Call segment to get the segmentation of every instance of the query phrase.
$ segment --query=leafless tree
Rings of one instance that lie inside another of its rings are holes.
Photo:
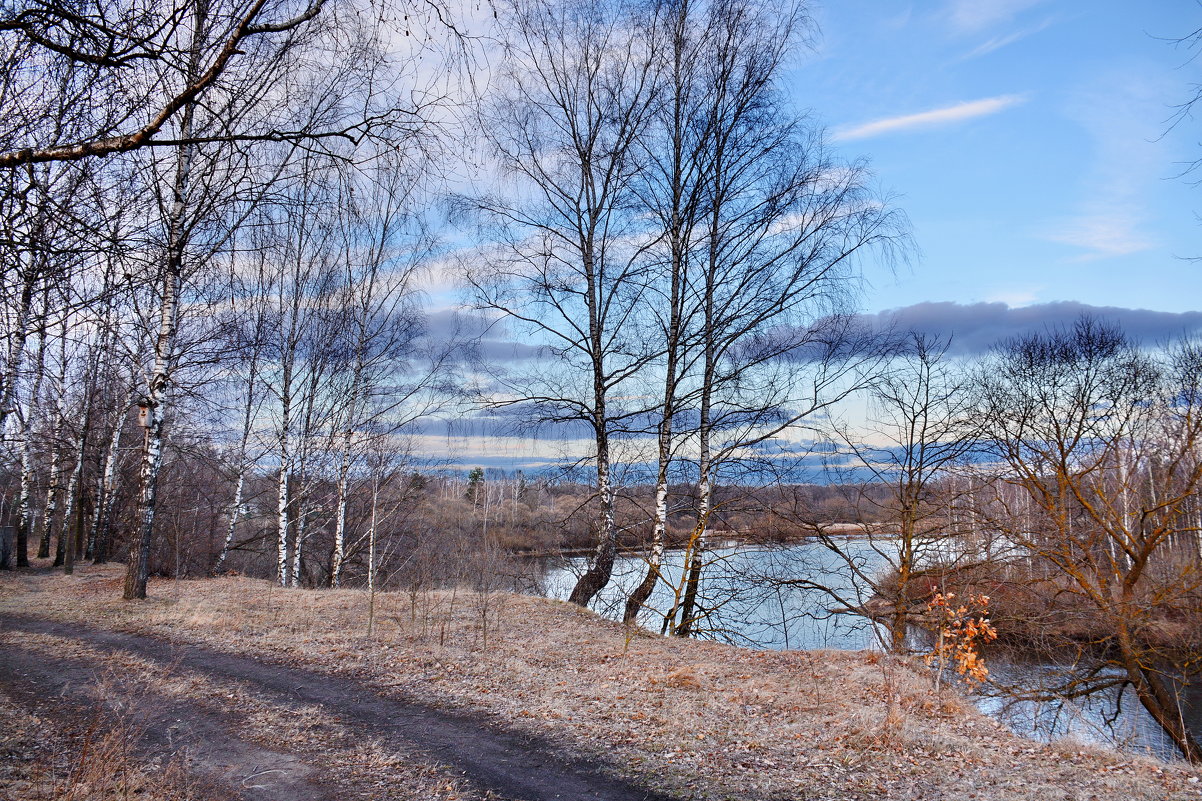
[[[331,433],[336,454],[333,545],[329,571],[330,585],[339,587],[347,551],[347,506],[356,482],[356,467],[371,442],[399,434],[413,422],[432,413],[450,399],[444,373],[451,343],[431,343],[425,339],[424,321],[419,306],[418,282],[431,256],[434,241],[419,215],[428,173],[423,153],[398,150],[382,154],[350,186],[341,208],[345,258],[341,305],[345,311],[340,375],[336,391],[342,398]]]
[[[713,129],[706,124],[707,82],[703,65],[710,49],[713,20],[689,2],[656,5],[655,35],[662,41],[655,51],[660,59],[661,99],[647,133],[637,142],[644,168],[634,191],[656,224],[659,241],[647,251],[658,280],[648,281],[647,310],[662,346],[661,403],[655,423],[656,465],[652,536],[644,579],[626,601],[624,622],[633,623],[660,580],[668,533],[670,472],[677,443],[674,435],[681,390],[695,349],[690,349],[691,323],[697,316],[696,297],[688,291],[696,266],[700,219],[704,213],[703,168]]]
[[[679,390],[680,409],[693,418],[683,442],[696,456],[697,514],[686,549],[686,570],[672,607],[664,615],[664,629],[689,635],[698,617],[698,595],[716,482],[723,468],[738,473],[747,454],[817,414],[853,388],[856,371],[876,356],[872,344],[845,312],[858,259],[872,252],[885,255],[904,235],[904,219],[868,191],[864,165],[842,163],[831,155],[817,130],[788,109],[776,85],[784,63],[808,28],[803,8],[733,0],[708,5],[696,124],[706,133],[696,169],[702,204],[696,231],[695,264],[684,289],[691,297],[691,372]]]
[[[549,424],[583,426],[592,439],[597,501],[596,547],[588,570],[580,577],[569,600],[584,606],[609,582],[617,542],[612,455],[615,433],[640,410],[618,398],[654,353],[644,344],[636,310],[645,288],[644,233],[632,217],[632,184],[639,169],[637,144],[646,131],[656,102],[657,60],[651,57],[652,41],[635,5],[616,0],[517,0],[501,7],[509,65],[480,123],[511,192],[472,200],[499,242],[482,254],[469,275],[477,307],[527,334],[546,354],[536,374],[494,377],[498,385],[490,400],[492,407],[523,406],[530,417]]]
[[[1164,628],[1171,619],[1199,620],[1198,530],[1195,506],[1202,484],[1202,350],[1195,341],[1156,351],[1137,348],[1115,328],[1084,318],[1073,327],[1028,335],[1007,342],[982,370],[983,404],[977,413],[987,428],[986,441],[1005,467],[981,513],[984,524],[1003,533],[1052,570],[1038,587],[1044,611],[1058,609],[1059,630],[1044,618],[1029,623],[1034,633],[1079,655],[1062,685],[1066,694],[1081,694],[1108,687],[1129,688],[1190,762],[1202,762],[1197,736],[1181,714],[1180,687],[1198,671],[1196,627],[1171,637]],[[1068,631],[1071,619],[1083,622],[1078,632]]]
[[[852,462],[830,464],[831,475],[852,497],[848,504],[857,509],[861,524],[849,532],[844,527],[848,520],[830,520],[794,485],[780,487],[781,497],[772,511],[815,539],[834,556],[839,577],[816,575],[804,565],[783,566],[766,580],[827,595],[832,608],[857,610],[884,624],[883,646],[895,653],[906,653],[914,608],[924,609],[931,586],[919,582],[925,572],[966,566],[966,559],[988,558],[988,552],[969,547],[968,527],[956,515],[956,503],[969,506],[959,494],[956,472],[979,445],[973,420],[974,399],[968,368],[951,360],[946,353],[950,341],[911,332],[892,353],[889,364],[867,388],[869,417],[838,433],[843,445],[835,456]],[[877,558],[864,559],[866,548]],[[960,516],[970,517],[970,508]]]
[[[320,0],[182,0],[168,4],[136,0],[96,0],[68,6],[32,1],[8,5],[0,15],[0,44],[5,61],[3,125],[0,129],[0,169],[9,170],[37,163],[72,161],[145,149],[173,150],[214,142],[306,142],[318,147],[323,140],[358,140],[378,128],[406,118],[413,109],[396,106],[355,110],[318,128],[288,125],[285,119],[251,115],[230,118],[225,128],[199,130],[181,121],[189,108],[223,106],[223,95],[249,77],[266,82],[296,51],[353,16],[353,10]],[[193,35],[196,19],[205,19],[203,38]],[[323,69],[311,60],[309,70]]]

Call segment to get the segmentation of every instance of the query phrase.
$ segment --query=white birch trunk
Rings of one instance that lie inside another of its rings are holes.
[[[38,554],[38,558],[48,558],[54,518],[57,511],[57,503],[61,471],[60,464],[59,452],[54,441],[57,438],[52,435],[52,439],[46,499],[42,515],[42,526]]]
[[[3,375],[0,379],[3,383],[0,387],[0,437],[5,433],[7,420],[14,404],[18,376],[25,347],[29,332],[29,326],[33,308],[33,301],[38,280],[38,271],[31,265],[26,265],[22,278],[22,286],[12,330],[10,331]]]
[[[188,244],[185,223],[189,207],[192,171],[197,148],[193,143],[177,146],[171,205],[168,216],[167,249],[160,302],[158,331],[154,349],[155,360],[143,401],[145,434],[140,475],[140,489],[137,516],[137,534],[127,566],[124,599],[145,599],[157,503],[157,487],[162,464],[166,414],[177,360],[176,350],[185,256]],[[199,46],[206,20],[206,3],[196,5],[193,17],[187,74],[194,78],[200,71]],[[183,107],[180,119],[179,139],[186,140],[192,136],[195,105],[189,103]]]
[[[59,439],[62,433],[64,413],[65,376],[62,372],[65,365],[65,333],[60,343],[60,360],[57,386],[53,386],[51,390],[55,394],[54,415],[50,439],[50,461],[46,500],[42,517],[42,529],[38,553],[39,558],[48,558],[54,518],[58,507],[58,497],[61,480],[61,455],[59,445]]]
[[[29,540],[35,528],[35,522],[33,514],[34,468],[33,437],[36,427],[45,363],[45,333],[43,329],[38,346],[34,380],[27,403],[24,418],[24,430],[22,440],[21,473],[17,519],[17,551],[16,564],[17,568],[29,566]]]
[[[289,512],[291,503],[290,490],[293,466],[292,461],[291,437],[293,393],[292,389],[295,347],[296,312],[294,308],[283,359],[280,396],[281,406],[281,417],[278,437],[280,459],[277,483],[277,582],[281,587],[288,586],[290,576],[288,558],[289,536]]]
[[[288,436],[286,432],[281,438],[281,460],[277,488],[277,582],[281,587],[288,586],[289,580],[288,544],[289,540],[289,527],[288,514],[290,503],[289,490],[291,471],[288,449]],[[285,426],[287,425],[285,412]]]
[[[331,586],[340,588],[342,571],[345,558],[345,535],[352,447],[355,427],[359,422],[358,417],[361,395],[364,391],[363,384],[368,337],[369,312],[363,308],[357,321],[358,327],[355,360],[347,405],[345,428],[342,440],[338,477],[334,547],[331,565]],[[376,271],[372,269],[361,291],[368,294],[368,300],[375,286]]]
[[[345,555],[345,535],[348,495],[350,456],[352,434],[349,425],[343,437],[341,459],[338,476],[334,541],[334,549],[332,557],[330,581],[332,587],[337,588],[341,586],[341,577]]]
[[[217,559],[211,572],[214,576],[219,573],[228,555],[239,519],[243,498],[245,479],[245,467],[240,467],[237,478],[232,508],[230,513],[225,536]]]
[[[31,403],[26,415],[26,426],[22,442],[21,471],[17,516],[17,553],[16,564],[17,568],[29,566],[28,555],[28,536],[33,529],[32,506],[31,500],[34,478],[33,474],[32,419],[33,407],[37,404]]]
[[[684,584],[683,599],[680,603],[680,615],[675,632],[678,636],[689,636],[694,630],[697,599],[702,570],[713,491],[711,438],[712,434],[711,415],[718,362],[716,320],[716,310],[720,256],[719,242],[721,237],[720,203],[715,203],[711,213],[708,262],[704,289],[702,331],[704,346],[703,366],[698,427],[699,443],[698,509],[696,523],[688,545],[682,580]]]
[[[179,175],[176,187],[176,208],[173,213],[173,233],[172,252],[164,282],[158,334],[155,347],[155,363],[148,385],[148,392],[144,399],[144,441],[140,477],[140,488],[137,518],[138,533],[127,567],[125,599],[145,598],[157,502],[157,485],[162,464],[164,437],[164,416],[169,400],[170,385],[174,370],[176,338],[182,277],[183,244],[181,231],[185,200],[184,196],[191,159],[189,146],[181,150]]]
[[[76,505],[79,501],[78,497],[81,483],[84,458],[83,447],[83,436],[81,433],[81,442],[77,456],[75,466],[71,474],[68,484],[64,509],[64,516],[60,532],[60,540],[64,545],[63,553],[64,557],[64,564],[69,566],[73,563],[76,544],[73,530]]]
[[[298,587],[300,583],[303,545],[307,530],[306,521],[307,512],[304,500],[305,496],[302,492],[296,502],[299,506],[295,526],[295,539],[292,556],[292,564],[289,581],[289,586]]]
[[[368,570],[367,575],[369,599],[368,636],[372,635],[374,629],[375,597],[376,586],[375,581],[376,542],[377,524],[378,490],[378,478],[373,478],[372,495],[372,503],[368,537]]]
[[[243,502],[246,474],[249,468],[247,454],[247,447],[253,425],[255,402],[255,387],[257,382],[261,343],[262,318],[260,315],[255,328],[255,339],[249,365],[249,371],[238,452],[238,470],[233,502],[220,552],[210,572],[211,576],[218,574],[228,556],[240,517]],[[238,312],[235,300],[231,296],[231,311]]]
[[[610,458],[608,434],[607,391],[600,319],[600,290],[596,267],[592,260],[591,247],[585,249],[585,273],[588,283],[589,336],[592,359],[592,388],[593,398],[592,419],[596,448],[597,491],[600,507],[598,543],[588,570],[577,581],[569,597],[569,602],[585,607],[609,582],[616,553],[616,528],[613,509],[614,495],[610,474]]]
[[[98,563],[107,561],[113,508],[115,501],[117,471],[120,449],[120,437],[124,422],[123,410],[118,410],[108,441],[93,524],[94,560]]]

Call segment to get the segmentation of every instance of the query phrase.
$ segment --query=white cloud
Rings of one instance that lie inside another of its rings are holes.
[[[835,131],[833,137],[837,141],[844,141],[868,138],[898,131],[947,125],[978,117],[994,114],[1008,108],[1025,102],[1025,96],[1010,94],[996,97],[964,102],[941,108],[918,113],[881,119],[857,126],[840,128]]]
[[[957,32],[966,34],[979,32],[995,25],[1008,22],[1019,13],[1044,1],[1042,0],[952,0],[949,6],[948,15],[951,25]]]
[[[1124,256],[1159,247],[1154,218],[1147,211],[1153,186],[1167,174],[1166,165],[1171,161],[1159,136],[1159,120],[1176,86],[1164,86],[1163,80],[1129,64],[1117,64],[1077,89],[1064,113],[1080,127],[1090,161],[1079,189],[1081,198],[1076,207],[1042,231],[1042,238],[1081,249],[1074,260],[1083,261]]]
[[[1079,248],[1085,251],[1078,256],[1078,260],[1090,260],[1128,255],[1153,248],[1158,244],[1139,230],[1144,222],[1143,215],[1128,209],[1099,204],[1097,209],[1066,220],[1056,228],[1047,232],[1044,237],[1051,241]]]
[[[1039,293],[1043,287],[1030,287],[1028,288],[1013,288],[996,290],[985,298],[986,303],[1004,303],[1011,309],[1029,306],[1039,302]]]
[[[1037,25],[1029,27],[1006,34],[992,37],[962,56],[959,60],[968,60],[982,56],[1000,49],[1046,29],[1056,21],[1054,17],[1049,17]]]

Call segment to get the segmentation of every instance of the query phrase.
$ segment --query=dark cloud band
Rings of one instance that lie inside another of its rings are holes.
[[[1094,306],[1074,301],[1061,301],[1013,308],[1002,302],[966,304],[951,302],[926,302],[865,316],[864,320],[880,331],[891,326],[901,330],[911,330],[935,336],[953,338],[950,352],[956,355],[982,354],[1002,340],[1028,332],[1070,325],[1082,315],[1090,315],[1100,320],[1116,324],[1137,342],[1152,344],[1202,332],[1202,310],[1177,313],[1106,306]]]

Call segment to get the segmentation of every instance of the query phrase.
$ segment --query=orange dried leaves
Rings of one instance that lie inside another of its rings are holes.
[[[988,616],[989,596],[983,594],[970,596],[961,605],[954,605],[955,593],[937,593],[928,604],[928,610],[938,622],[938,639],[933,649],[925,658],[928,665],[938,662],[940,670],[947,661],[954,664],[957,672],[968,683],[981,683],[988,677],[988,671],[978,651],[980,644],[996,639],[997,633],[990,623]]]

